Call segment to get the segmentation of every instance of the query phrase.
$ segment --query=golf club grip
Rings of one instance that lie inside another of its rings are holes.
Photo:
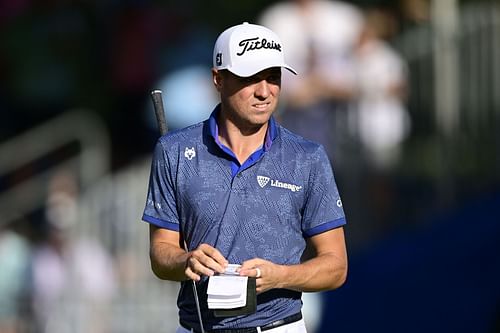
[[[157,121],[159,130],[161,135],[163,135],[167,133],[168,129],[167,125],[164,111],[162,95],[162,91],[160,90],[155,90],[151,92],[151,96],[153,103],[154,109],[156,116]]]

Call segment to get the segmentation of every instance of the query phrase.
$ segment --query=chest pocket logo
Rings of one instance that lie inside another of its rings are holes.
[[[263,188],[267,185],[270,179],[269,177],[261,176],[257,176],[257,180],[260,187]]]
[[[260,187],[263,188],[270,182],[270,186],[289,190],[293,192],[297,192],[301,190],[302,190],[302,186],[300,186],[276,180],[273,180],[268,177],[264,176],[257,175],[257,180]]]
[[[192,160],[196,155],[195,149],[194,147],[190,148],[186,147],[185,150],[184,155],[188,160]]]

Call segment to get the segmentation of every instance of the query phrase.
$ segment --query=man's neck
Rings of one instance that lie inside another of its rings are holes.
[[[222,144],[230,148],[237,158],[241,165],[244,163],[248,157],[264,144],[264,142],[268,127],[268,123],[261,126],[245,128],[241,128],[229,119],[223,117],[219,117],[218,124],[218,138]]]

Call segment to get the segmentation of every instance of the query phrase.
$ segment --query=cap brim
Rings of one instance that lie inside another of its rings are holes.
[[[240,77],[249,77],[254,75],[262,71],[270,68],[279,67],[284,68],[288,70],[295,75],[297,75],[297,72],[290,66],[286,64],[266,65],[268,66],[263,67],[262,64],[256,64],[254,65],[246,64],[245,68],[230,68],[232,67],[225,68],[234,74]]]

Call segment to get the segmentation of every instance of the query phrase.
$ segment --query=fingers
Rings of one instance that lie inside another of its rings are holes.
[[[268,290],[275,288],[282,288],[283,284],[282,283],[286,276],[285,266],[281,265],[278,265],[266,260],[258,258],[256,258],[244,262],[239,270],[240,276],[247,276],[256,278],[256,290],[258,294],[262,293]]]
[[[185,273],[187,277],[196,281],[200,280],[202,275],[211,276],[217,272],[219,273],[223,273],[228,264],[227,260],[222,255],[218,250],[211,246],[207,244],[202,244],[196,249],[190,252],[186,262],[186,266]]]
[[[240,275],[245,276],[253,277],[257,278],[261,278],[263,274],[262,274],[264,270],[266,270],[265,266],[269,263],[264,260],[256,258],[257,259],[252,259],[244,262],[241,267],[239,271]]]
[[[246,266],[245,268],[240,269],[240,275],[245,276],[252,277],[256,278],[256,289],[257,295],[271,288],[270,282],[269,278],[273,279],[272,278],[269,273],[271,268],[263,264],[261,266],[253,267]],[[251,266],[257,265],[257,263],[248,264]],[[269,272],[267,276],[265,272]]]

